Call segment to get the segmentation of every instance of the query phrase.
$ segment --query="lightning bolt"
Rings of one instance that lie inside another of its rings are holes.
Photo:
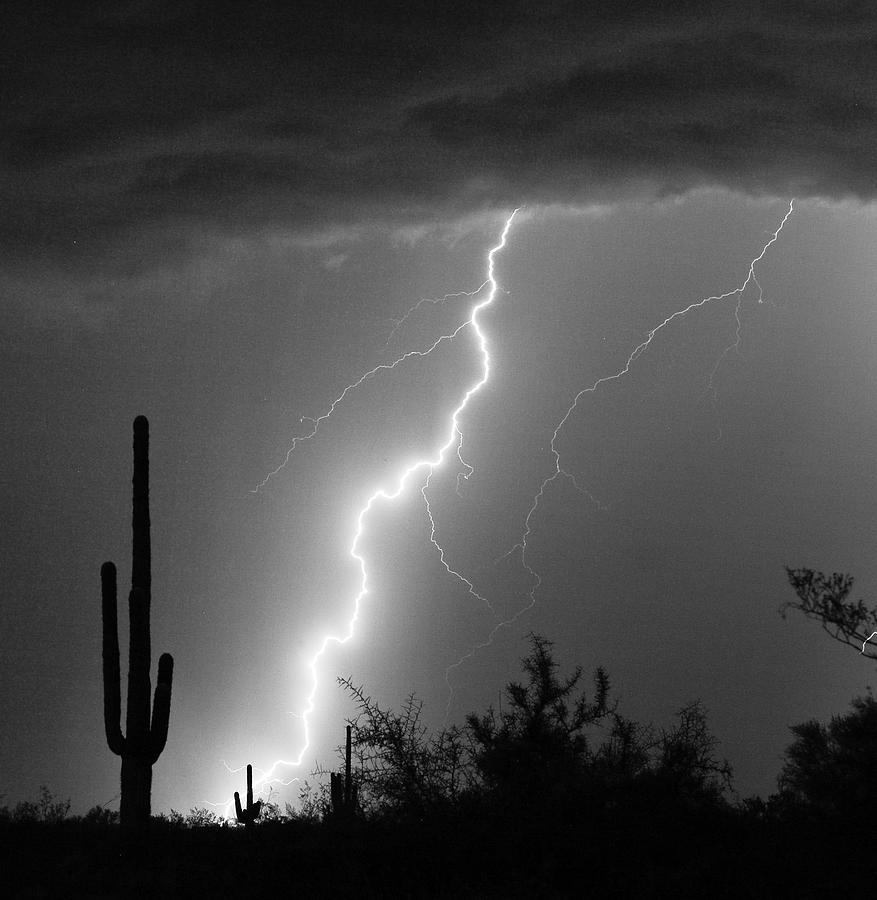
[[[481,375],[464,393],[461,400],[450,416],[448,437],[431,458],[418,460],[402,470],[396,478],[394,487],[376,489],[356,516],[353,539],[348,552],[361,571],[359,589],[353,600],[352,612],[342,633],[325,635],[307,665],[311,685],[303,713],[298,714],[303,726],[304,742],[297,756],[291,760],[277,760],[267,769],[259,769],[260,777],[254,781],[254,788],[273,783],[285,783],[274,774],[279,768],[300,766],[311,743],[309,719],[316,708],[316,699],[319,688],[319,664],[331,646],[346,644],[353,637],[364,599],[370,593],[367,563],[359,548],[369,513],[379,502],[395,500],[400,497],[415,474],[426,472],[421,491],[430,525],[430,539],[446,571],[465,586],[471,596],[491,608],[488,600],[477,592],[472,582],[450,565],[436,537],[436,526],[427,491],[432,473],[441,465],[452,448],[469,476],[474,468],[463,460],[460,418],[471,400],[489,380],[491,370],[487,339],[478,322],[479,313],[494,302],[499,290],[495,275],[495,257],[505,247],[512,224],[521,207],[517,207],[506,219],[498,241],[487,253],[487,278],[475,291],[450,293],[441,298],[421,300],[396,322],[387,340],[387,345],[408,318],[422,305],[439,303],[458,297],[476,298],[483,293],[483,297],[471,307],[468,317],[452,331],[439,337],[424,349],[409,350],[391,362],[377,365],[346,386],[321,415],[315,418],[303,417],[301,421],[310,423],[310,430],[293,440],[282,462],[263,479],[250,493],[257,493],[286,466],[297,447],[315,436],[321,426],[347,397],[365,382],[381,373],[393,370],[409,360],[428,356],[441,345],[454,339],[467,328],[474,332],[481,360]],[[227,816],[230,802],[209,804],[225,807]],[[233,769],[224,763],[229,772],[240,772],[244,767]]]
[[[877,631],[875,631],[863,642],[861,654],[865,653],[866,644],[873,638],[877,635]]]
[[[525,517],[521,539],[500,558],[497,563],[516,554],[520,564],[530,580],[526,603],[508,619],[495,624],[484,640],[473,646],[471,650],[446,670],[445,679],[449,688],[446,717],[453,697],[449,675],[479,651],[489,647],[499,630],[509,627],[535,606],[537,593],[543,582],[542,576],[528,562],[529,540],[532,534],[533,520],[549,486],[559,480],[566,480],[598,506],[603,507],[577,480],[575,475],[564,469],[557,443],[562,430],[585,396],[596,392],[600,386],[625,377],[635,362],[648,348],[658,334],[677,320],[697,309],[735,297],[736,339],[721,353],[709,378],[709,389],[713,390],[714,378],[722,362],[729,352],[739,349],[742,326],[740,315],[743,294],[752,283],[759,291],[758,303],[763,303],[763,291],[756,275],[755,268],[778,238],[794,210],[794,198],[779,225],[757,255],[750,261],[746,277],[740,285],[726,292],[701,298],[674,312],[649,331],[644,339],[631,352],[622,368],[613,374],[601,377],[577,393],[564,414],[554,427],[550,443],[550,447],[555,469],[542,480]]]

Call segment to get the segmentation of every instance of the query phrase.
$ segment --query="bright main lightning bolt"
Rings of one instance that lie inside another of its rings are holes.
[[[295,438],[282,463],[267,475],[252,492],[258,492],[268,481],[285,467],[298,445],[314,437],[322,423],[332,415],[337,407],[353,391],[376,374],[394,369],[408,360],[427,356],[443,343],[451,341],[465,329],[471,327],[476,337],[482,362],[482,376],[466,390],[461,401],[451,414],[447,439],[438,449],[433,458],[418,460],[400,472],[392,490],[381,488],[374,492],[357,515],[354,535],[349,552],[360,569],[360,588],[353,601],[353,611],[342,635],[326,634],[308,664],[312,685],[301,715],[305,742],[294,760],[278,760],[254,782],[254,787],[281,781],[273,774],[279,767],[298,767],[310,745],[309,717],[314,711],[319,682],[318,664],[332,644],[345,644],[352,638],[363,600],[368,593],[368,573],[365,559],[358,550],[368,514],[379,501],[396,499],[402,494],[412,476],[418,472],[427,472],[421,490],[430,524],[430,541],[436,547],[445,570],[464,584],[471,596],[490,606],[489,602],[477,592],[471,582],[450,566],[435,536],[436,527],[427,493],[430,478],[435,469],[443,463],[449,450],[454,448],[458,458],[471,475],[472,467],[463,461],[461,456],[462,436],[459,419],[472,397],[480,391],[490,377],[490,356],[488,352],[487,339],[478,322],[479,312],[493,303],[499,288],[495,276],[495,257],[505,247],[512,223],[521,208],[517,208],[506,218],[498,243],[487,252],[487,278],[478,289],[472,292],[457,292],[435,300],[422,300],[395,324],[387,342],[416,308],[425,303],[438,303],[457,296],[477,297],[487,287],[486,296],[472,307],[468,318],[448,334],[441,335],[427,349],[407,351],[391,363],[377,365],[350,384],[333,400],[326,412],[317,418],[301,419],[310,422],[312,428],[305,435]],[[225,764],[230,772],[240,771]]]
[[[702,298],[673,313],[646,334],[646,338],[633,349],[622,368],[614,374],[601,377],[591,385],[579,391],[554,429],[550,443],[555,470],[541,482],[526,515],[521,540],[510,549],[498,562],[519,551],[519,561],[532,582],[527,594],[527,603],[510,618],[494,625],[488,636],[448,669],[445,676],[450,689],[449,674],[480,650],[490,646],[499,629],[510,626],[536,604],[536,594],[542,583],[542,577],[527,561],[528,541],[532,533],[532,522],[549,485],[561,478],[568,480],[577,490],[597,502],[577,481],[575,476],[563,468],[557,444],[560,433],[584,396],[595,392],[602,384],[619,379],[628,374],[633,363],[649,347],[656,335],[673,322],[694,310],[715,302],[720,302],[736,296],[735,316],[736,324],[736,340],[725,349],[719,357],[709,379],[709,389],[713,390],[714,378],[721,362],[731,350],[739,348],[741,333],[740,305],[744,291],[753,283],[759,291],[758,303],[763,302],[763,291],[756,277],[755,268],[778,238],[794,209],[793,199],[781,222],[756,257],[751,260],[745,281],[737,287],[724,293]],[[449,710],[451,699],[450,694],[447,705]]]

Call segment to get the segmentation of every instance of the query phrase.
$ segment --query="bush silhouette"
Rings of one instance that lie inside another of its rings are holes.
[[[783,754],[785,761],[778,780],[781,801],[809,815],[858,821],[870,820],[877,797],[877,701],[870,695],[852,700],[852,711],[842,716],[834,716],[827,726],[812,720],[791,727],[795,739]]]
[[[593,699],[589,700],[583,692],[574,696],[582,677],[582,668],[578,666],[570,677],[559,679],[550,641],[534,634],[531,638],[531,652],[521,663],[527,678],[527,683],[511,682],[506,686],[507,710],[498,714],[492,708],[484,715],[470,714],[465,721],[474,748],[473,761],[481,783],[488,792],[512,802],[545,803],[583,788],[592,756],[585,729],[599,723],[611,713],[608,706],[609,680],[605,670],[598,667],[593,676],[594,690]]]
[[[353,778],[358,787],[358,809],[366,815],[394,815],[422,817],[428,813],[455,806],[471,786],[472,769],[463,731],[453,726],[431,735],[421,718],[422,702],[410,694],[400,712],[384,709],[349,678],[338,678],[339,683],[353,697],[359,713],[351,724],[351,752],[356,764]]]
[[[525,678],[506,685],[504,710],[468,715],[464,727],[448,727],[430,735],[422,720],[422,703],[411,694],[400,712],[384,709],[348,678],[338,680],[354,698],[360,712],[352,724],[352,751],[356,762],[355,781],[360,787],[361,811],[367,819],[386,816],[422,819],[431,816],[497,814],[531,822],[533,828],[621,805],[641,810],[697,809],[726,807],[724,793],[731,785],[731,767],[716,755],[717,742],[708,728],[706,713],[699,700],[681,708],[672,727],[657,730],[623,718],[609,701],[610,683],[605,669],[595,669],[590,693],[582,690],[583,670],[579,666],[567,677],[560,676],[551,642],[536,634],[530,636],[530,652],[520,661]],[[324,813],[330,804],[324,795],[322,802]]]

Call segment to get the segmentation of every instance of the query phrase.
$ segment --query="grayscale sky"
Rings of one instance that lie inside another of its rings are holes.
[[[332,763],[351,706],[334,680],[348,674],[382,704],[398,706],[413,690],[436,727],[497,702],[535,630],[553,641],[562,665],[606,666],[625,714],[663,726],[689,699],[702,698],[742,795],[771,792],[790,724],[839,712],[872,679],[873,665],[829,640],[813,623],[777,615],[788,594],[784,564],[853,572],[864,595],[874,592],[875,424],[877,16],[870,3],[686,3],[391,4],[155,2],[60,4],[13,2],[4,7],[0,52],[0,383],[3,389],[0,560],[0,793],[4,803],[35,796],[42,782],[82,811],[117,795],[119,764],[106,747],[102,718],[99,565],[114,559],[125,587],[130,561],[131,420],[142,412],[152,423],[153,651],[176,657],[169,742],[154,771],[155,811],[222,802],[244,782],[226,769],[296,759],[305,744],[301,715],[313,684],[309,664],[325,635],[347,630],[360,573],[349,553],[359,511],[377,488],[394,489],[399,471],[445,442],[450,414],[483,371],[472,329],[361,384],[258,491],[293,443],[362,374],[452,332],[470,316],[473,299],[460,295],[418,307],[396,331],[393,324],[421,299],[478,289],[507,216],[522,205],[494,267],[499,291],[478,319],[489,343],[491,377],[462,413],[463,455],[476,471],[458,486],[454,456],[433,474],[428,491],[439,543],[492,609],[441,568],[417,478],[396,501],[373,506],[360,543],[370,581],[351,640],[320,658],[310,743],[299,764],[274,770],[285,782]],[[795,199],[794,210],[743,293],[711,301],[668,323],[621,376],[582,396],[555,442],[569,479],[549,483],[529,521],[526,558],[515,552],[539,486],[554,470],[550,438],[580,390],[623,370],[632,351],[673,312],[740,287]],[[457,667],[496,626],[521,614]]]

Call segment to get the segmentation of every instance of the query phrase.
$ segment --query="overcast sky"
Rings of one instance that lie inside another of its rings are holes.
[[[345,631],[360,573],[348,554],[358,513],[370,494],[446,439],[450,413],[483,370],[472,330],[357,387],[258,493],[252,490],[283,461],[292,442],[361,374],[451,332],[471,314],[470,297],[422,305],[394,332],[393,324],[421,299],[478,289],[508,214],[522,205],[496,262],[497,297],[479,317],[491,352],[491,378],[461,416],[465,456],[477,471],[455,491],[458,465],[442,466],[429,484],[437,534],[451,566],[468,576],[494,612],[442,570],[418,484],[369,513],[361,545],[371,582],[352,641],[321,658],[311,745],[300,767],[277,770],[288,779],[331,763],[349,708],[333,679],[348,674],[388,706],[417,691],[433,724],[445,719],[447,669],[528,602],[534,579],[517,554],[495,562],[521,539],[536,492],[554,469],[550,437],[579,391],[623,369],[631,352],[674,311],[738,288],[795,200],[794,209],[743,293],[702,305],[660,330],[626,375],[583,396],[556,440],[563,466],[585,491],[562,479],[549,485],[531,522],[526,563],[541,579],[532,608],[451,673],[450,722],[497,699],[536,630],[554,641],[562,664],[607,667],[626,714],[665,726],[676,708],[700,696],[743,794],[772,791],[791,723],[839,712],[871,680],[873,667],[805,621],[779,619],[787,564],[848,571],[874,596],[875,376],[877,14],[870,3],[705,3],[373,4],[95,3],[82,7],[14,2],[4,7],[0,44],[0,382],[3,386],[0,650],[0,791],[9,803],[47,785],[81,810],[117,795],[119,763],[106,747],[102,719],[99,566],[107,558],[129,571],[131,422],[141,412],[152,422],[153,652],[171,651],[176,661],[169,742],[154,771],[155,811],[224,800],[243,783],[224,768],[296,758],[303,745],[301,714],[311,687],[308,663],[325,634]]]

